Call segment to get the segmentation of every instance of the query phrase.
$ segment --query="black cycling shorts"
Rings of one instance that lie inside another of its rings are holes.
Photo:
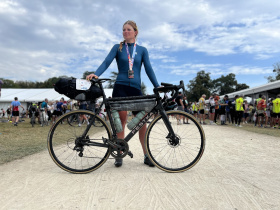
[[[276,117],[280,118],[280,113],[272,113],[272,117],[274,118],[278,118]]]
[[[137,96],[141,96],[143,95],[141,91],[142,90],[140,90],[136,88],[125,85],[117,84],[115,84],[113,90],[112,96],[113,98],[116,97],[122,97]]]
[[[209,112],[212,114],[216,113],[215,112],[215,106],[210,106]]]
[[[12,111],[12,115],[15,116],[19,116],[19,111]]]

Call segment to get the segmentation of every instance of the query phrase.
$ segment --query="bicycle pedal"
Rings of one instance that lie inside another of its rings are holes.
[[[133,153],[130,151],[129,150],[127,154],[132,158],[133,158]]]

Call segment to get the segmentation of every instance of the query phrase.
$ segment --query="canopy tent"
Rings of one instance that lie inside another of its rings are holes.
[[[253,100],[260,97],[257,96],[260,94],[267,96],[265,97],[268,98],[272,96],[274,97],[278,94],[280,93],[280,80],[277,81],[273,82],[272,82],[259,86],[252,88],[250,88],[235,92],[227,94],[229,98],[233,98],[237,95],[241,95],[241,94],[245,96],[251,97],[252,99]],[[219,97],[222,98],[225,96],[223,95]]]
[[[259,94],[265,95],[267,99],[271,97],[274,97],[274,99],[276,95],[280,93],[280,80],[278,80],[273,82],[272,82],[259,86],[242,90],[226,94],[227,96],[228,94],[229,99],[233,99],[236,95],[241,95],[241,93],[244,97],[249,99],[249,101],[247,102],[253,101],[253,103],[255,99],[259,98]],[[226,95],[221,95],[220,98],[222,98]],[[209,103],[209,100],[206,100],[206,104]]]
[[[54,88],[34,89],[15,89],[17,88],[12,89],[6,88],[2,88],[2,94],[0,100],[0,108],[4,108],[6,110],[11,103],[14,99],[16,97],[18,97],[18,99],[25,108],[27,108],[29,103],[36,102],[41,102],[45,100],[45,98],[48,98],[49,102],[50,101],[60,100],[62,97],[66,100],[70,100],[67,96],[60,94],[53,89]],[[104,91],[107,97],[112,96],[112,89],[105,89]]]

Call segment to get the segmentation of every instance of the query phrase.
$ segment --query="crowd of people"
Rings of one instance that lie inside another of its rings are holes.
[[[280,128],[280,94],[278,94],[276,98],[269,98],[267,101],[265,95],[260,95],[254,102],[248,103],[246,99],[244,99],[243,95],[236,95],[234,99],[230,99],[226,94],[222,99],[215,93],[211,94],[206,104],[206,96],[204,93],[197,102],[188,102],[187,97],[179,93],[177,98],[169,103],[166,110],[180,110],[191,114],[203,125],[209,124],[212,125],[230,125],[241,127],[246,124],[251,123],[256,127],[269,128]],[[20,108],[22,109],[21,116],[24,117],[31,118],[33,112],[34,113],[37,123],[41,124],[40,115],[41,112],[46,112],[48,117],[48,121],[54,124],[59,116],[71,111],[81,109],[94,111],[98,108],[100,103],[98,101],[93,105],[84,101],[83,102],[70,100],[67,101],[62,98],[60,100],[50,101],[46,98],[43,102],[34,102],[25,110],[16,96],[15,99],[7,109],[1,108],[0,114],[0,118],[10,120],[14,126],[18,126],[18,123],[20,115]],[[188,119],[184,119],[182,123],[189,124]],[[205,123],[207,119],[209,122]]]
[[[169,105],[174,107],[171,109],[183,110],[193,115],[198,119],[201,124],[206,125],[206,119],[210,119],[208,124],[213,125],[230,125],[241,127],[246,124],[250,123],[254,123],[255,126],[265,128],[280,128],[280,124],[279,120],[280,116],[280,94],[278,94],[276,98],[269,98],[267,101],[265,96],[260,94],[258,99],[249,103],[244,97],[243,95],[236,95],[234,99],[229,99],[228,94],[221,98],[216,94],[214,93],[209,96],[209,99],[206,104],[206,96],[204,93],[201,97],[198,102],[188,102],[187,97],[182,97],[182,93],[171,103]]]
[[[42,125],[42,112],[46,112],[48,122],[54,124],[59,116],[60,116],[73,110],[84,109],[94,111],[99,105],[99,101],[93,105],[84,101],[76,101],[70,100],[66,101],[63,97],[59,100],[54,101],[50,101],[46,98],[44,101],[38,102],[32,102],[27,108],[27,110],[22,106],[17,97],[15,97],[13,103],[12,101],[11,105],[6,108],[8,109],[1,108],[0,114],[0,118],[6,119],[11,122],[14,126],[18,126],[19,118],[30,118],[31,123],[31,118],[34,113],[35,119],[35,123]]]

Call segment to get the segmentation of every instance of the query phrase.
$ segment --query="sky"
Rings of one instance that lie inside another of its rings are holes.
[[[210,78],[214,79],[234,73],[238,83],[246,83],[251,88],[268,83],[266,77],[273,76],[273,65],[280,61],[280,1],[276,0],[237,0],[233,1],[203,0],[163,0],[140,0],[136,1],[112,0],[101,1],[85,0],[0,0],[0,78],[15,80],[44,81],[49,78],[65,75],[81,78],[85,71],[95,71],[103,61],[113,46],[123,40],[122,29],[124,22],[128,20],[134,20],[137,24],[139,31],[137,43],[147,48],[152,66],[159,83],[163,82],[177,84],[183,79],[186,85],[202,70],[210,73]],[[146,75],[144,67],[142,67],[141,74],[142,80],[147,87],[148,93],[152,93],[153,86]],[[112,71],[117,71],[117,66],[115,60],[101,77],[106,78],[110,77]]]

